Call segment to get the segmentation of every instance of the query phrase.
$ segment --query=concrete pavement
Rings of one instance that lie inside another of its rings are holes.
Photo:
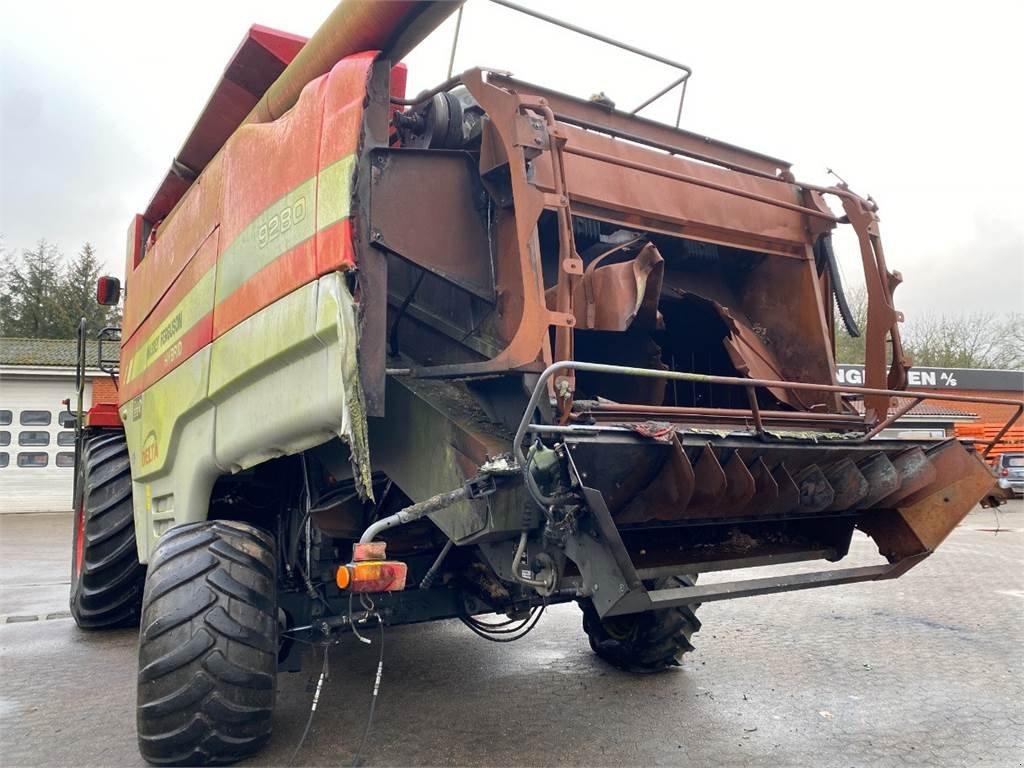
[[[609,668],[591,654],[574,605],[553,608],[526,640],[508,646],[484,642],[456,622],[387,629],[384,676],[371,745],[364,756],[364,765],[611,765],[878,766],[931,765],[1021,766],[1024,762],[1024,681],[1021,658],[1024,636],[1024,511],[1019,501],[996,516],[987,510],[971,514],[936,554],[896,582],[857,585],[710,604],[699,610],[704,626],[682,668],[639,678]],[[134,739],[135,632],[83,633],[67,618],[0,624],[0,765],[141,765]],[[65,611],[71,515],[0,517],[0,612],[4,617],[49,615]],[[378,650],[347,638],[330,651],[331,670],[309,738],[296,759],[298,765],[348,765],[365,723]],[[285,765],[303,728],[319,663],[311,663],[303,674],[281,676],[273,743],[249,765]],[[850,565],[875,557],[871,543],[856,539]]]

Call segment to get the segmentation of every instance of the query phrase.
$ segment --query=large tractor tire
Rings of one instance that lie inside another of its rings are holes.
[[[91,630],[133,626],[138,624],[142,598],[145,569],[138,560],[132,501],[132,486],[127,445],[123,433],[100,434],[85,441],[77,468],[79,493],[76,502],[71,571],[70,612],[80,628]]]
[[[137,711],[137,731],[140,750],[145,760],[158,765],[204,765],[229,763],[257,752],[269,738],[275,697],[279,627],[277,617],[276,584],[277,557],[273,538],[263,530],[231,520],[186,524],[169,530],[158,542],[147,575],[140,633]]]
[[[694,649],[690,639],[702,626],[694,613],[696,607],[688,606],[606,618],[602,620],[589,599],[581,604],[583,612],[583,626],[594,652],[600,657],[614,666],[636,673],[652,673],[680,664],[681,656]],[[689,577],[668,577],[648,585],[648,589],[659,589],[694,586],[694,580]]]

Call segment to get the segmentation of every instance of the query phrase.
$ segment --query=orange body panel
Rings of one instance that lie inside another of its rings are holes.
[[[327,74],[307,84],[294,107],[275,122],[243,125],[229,140],[185,196],[166,229],[158,229],[156,240],[138,265],[126,264],[127,299],[124,316],[121,403],[130,400],[207,344],[264,307],[323,274],[353,267],[352,228],[348,217],[352,163],[345,162],[359,147],[367,78],[376,52],[365,52],[343,59]]]

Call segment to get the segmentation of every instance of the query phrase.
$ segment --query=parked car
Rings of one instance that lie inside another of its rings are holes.
[[[1024,496],[1024,453],[1009,453],[1000,455],[996,460],[995,469],[998,479],[998,486],[1002,489],[1011,492],[1015,495]]]

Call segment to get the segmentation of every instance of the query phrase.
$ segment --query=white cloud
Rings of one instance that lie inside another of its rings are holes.
[[[1016,3],[922,4],[865,0],[855,6],[833,2],[535,2],[534,7],[691,65],[695,72],[688,92],[683,127],[789,159],[802,179],[826,183],[825,166],[836,168],[858,190],[879,200],[888,261],[906,277],[897,303],[910,314],[945,306],[1006,311],[1024,306],[1024,158],[1018,76],[1024,69],[1018,38],[1024,16]],[[0,36],[0,228],[8,248],[26,247],[43,236],[71,252],[90,239],[116,274],[122,270],[124,232],[132,214],[144,208],[245,29],[253,22],[310,35],[334,3],[217,3],[182,0],[176,4],[37,2],[6,5]],[[482,1],[471,0],[465,12],[455,69],[479,64],[510,69],[518,76],[586,96],[601,90],[629,109],[672,79],[668,70]],[[411,92],[444,80],[454,22],[452,18],[409,58]],[[844,271],[855,281],[860,262],[850,243],[842,242]],[[667,120],[675,118],[669,99],[644,114]]]

